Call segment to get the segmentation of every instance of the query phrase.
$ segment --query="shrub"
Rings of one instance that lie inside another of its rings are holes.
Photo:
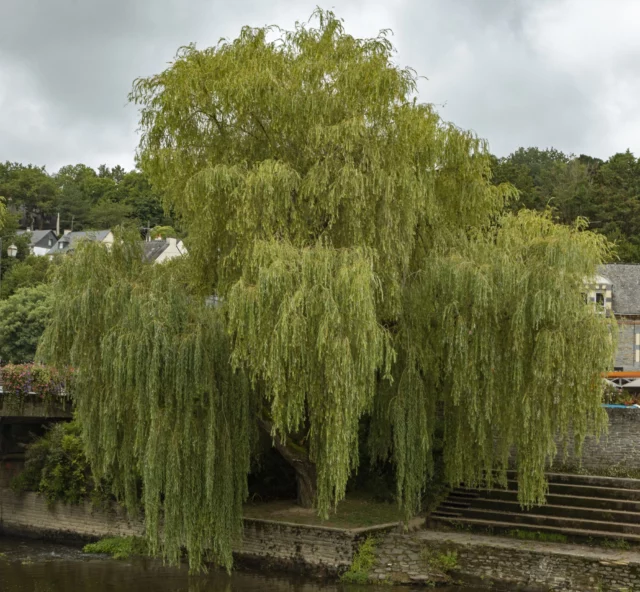
[[[148,555],[148,549],[146,541],[139,537],[114,537],[102,539],[94,543],[84,545],[83,552],[94,554],[106,554],[110,555],[115,559],[126,559],[132,556],[144,556]]]
[[[369,583],[369,573],[375,564],[375,552],[377,541],[374,537],[368,536],[360,545],[353,559],[350,569],[341,576],[341,581],[346,583],[361,584]]]
[[[13,489],[19,491],[35,491],[40,493],[51,503],[61,501],[65,503],[76,504],[83,500],[89,493],[96,490],[90,474],[89,464],[84,453],[84,449],[79,425],[75,422],[57,424],[44,436],[27,447],[25,467],[23,472],[13,479],[12,484]]]

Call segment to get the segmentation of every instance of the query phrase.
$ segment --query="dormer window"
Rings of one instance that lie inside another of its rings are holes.
[[[601,306],[604,306],[605,302],[605,297],[603,293],[599,292],[597,292],[596,295],[596,303]]]

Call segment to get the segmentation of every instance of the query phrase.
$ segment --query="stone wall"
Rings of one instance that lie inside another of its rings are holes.
[[[383,535],[391,530],[397,530],[397,526],[384,526],[376,528],[356,529],[341,529],[311,526],[260,520],[245,519],[243,542],[237,546],[234,554],[243,562],[252,561],[258,563],[274,564],[285,568],[292,565],[316,573],[336,575],[347,570],[351,564],[354,552],[362,539],[368,535]]]
[[[3,395],[0,391],[0,417],[5,418],[30,418],[53,419],[65,419],[70,420],[73,416],[70,402],[66,401],[44,402],[34,395],[29,395],[18,400],[8,395]]]
[[[342,529],[310,526],[262,520],[246,519],[243,538],[234,552],[240,561],[267,564],[284,568],[292,566],[315,573],[337,574],[348,569],[360,540],[367,535],[383,533],[398,528],[394,525],[360,529]],[[88,541],[107,536],[142,536],[144,531],[142,521],[128,519],[122,508],[115,507],[108,511],[95,510],[89,502],[73,506],[58,504],[49,507],[43,498],[34,493],[16,494],[8,488],[0,488],[0,532],[3,533],[66,541]]]
[[[640,553],[561,544],[539,543],[464,533],[421,530],[403,534],[390,525],[373,528],[345,530],[251,519],[245,521],[244,538],[234,552],[239,562],[258,562],[263,568],[278,567],[292,567],[318,574],[335,575],[347,569],[359,544],[367,536],[376,536],[376,566],[370,575],[372,580],[425,585],[449,580],[480,584],[505,584],[517,589],[574,592],[628,591],[640,589]],[[141,535],[144,530],[140,521],[128,519],[121,509],[104,512],[93,509],[89,503],[76,506],[57,505],[50,508],[40,496],[32,493],[18,495],[5,488],[0,490],[0,532],[65,540],[93,540],[99,537]],[[451,570],[444,569],[442,558],[445,554],[455,559]]]
[[[638,321],[626,318],[617,318],[618,326],[618,341],[615,362],[614,366],[626,370],[640,370],[640,362],[636,361],[635,349],[636,343],[636,334],[640,332],[640,324]]]
[[[430,531],[420,531],[413,534],[389,534],[381,540],[377,550],[377,563],[371,575],[371,580],[424,585],[447,581],[459,581],[476,585],[509,586],[509,590],[581,592],[628,592],[640,590],[640,553],[592,548],[578,545],[539,543],[461,533],[449,533]],[[449,557],[449,561],[443,561],[443,557]],[[446,564],[453,569],[443,568]]]
[[[640,408],[606,408],[609,419],[609,425],[608,434],[602,436],[599,441],[592,437],[586,438],[583,449],[582,459],[576,459],[570,450],[566,461],[561,450],[554,464],[558,467],[576,467],[580,466],[587,471],[607,475],[615,471],[623,474],[625,470],[635,471],[640,469]]]
[[[16,494],[10,489],[3,487],[0,491],[0,532],[60,540],[93,540],[107,536],[139,536],[143,534],[143,526],[141,521],[129,520],[122,508],[115,506],[109,511],[95,511],[89,502],[77,505],[67,505],[60,503],[49,506],[43,497],[33,493]]]

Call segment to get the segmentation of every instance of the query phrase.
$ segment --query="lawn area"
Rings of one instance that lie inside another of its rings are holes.
[[[402,521],[402,514],[397,505],[392,503],[379,502],[365,496],[349,496],[339,504],[336,512],[331,513],[328,520],[319,519],[316,510],[300,508],[291,500],[256,503],[249,503],[244,506],[244,517],[311,525],[344,528],[351,528],[366,527]]]

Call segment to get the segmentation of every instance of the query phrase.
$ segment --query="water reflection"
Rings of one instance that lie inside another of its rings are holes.
[[[387,586],[344,586],[333,583],[323,583],[299,577],[270,576],[254,572],[235,572],[230,576],[223,572],[213,572],[205,576],[189,576],[184,568],[179,569],[164,567],[159,562],[148,560],[120,561],[83,555],[78,549],[56,545],[5,538],[0,538],[0,591],[5,592],[229,592],[405,592],[411,589],[406,587],[394,588]],[[472,589],[455,588],[455,592],[480,592]]]

